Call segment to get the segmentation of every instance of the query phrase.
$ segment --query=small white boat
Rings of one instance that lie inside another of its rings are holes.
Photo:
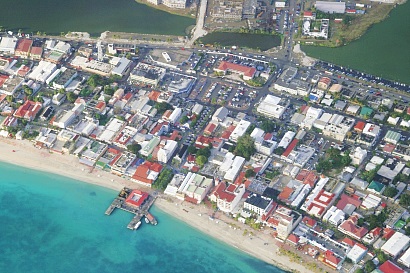
[[[147,217],[145,217],[145,221],[148,225],[149,223],[149,221]]]
[[[141,221],[139,221],[134,227],[135,231],[136,230],[140,227],[141,223]]]

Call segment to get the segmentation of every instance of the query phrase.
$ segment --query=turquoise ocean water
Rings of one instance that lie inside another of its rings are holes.
[[[53,272],[85,273],[100,272],[196,272],[263,272],[282,273],[282,271],[216,240],[190,227],[184,223],[162,212],[154,207],[151,211],[157,218],[159,223],[156,227],[144,224],[136,231],[130,231],[126,227],[132,216],[128,213],[116,210],[110,217],[103,214],[115,195],[114,191],[56,175],[20,168],[0,162],[0,272],[9,273]]]

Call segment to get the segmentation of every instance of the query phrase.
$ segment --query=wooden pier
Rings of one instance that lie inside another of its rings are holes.
[[[134,230],[138,228],[140,224],[138,224],[144,216],[147,218],[152,225],[156,225],[157,221],[153,215],[148,212],[151,207],[155,201],[157,195],[152,195],[147,193],[127,188],[124,188],[113,201],[110,205],[105,212],[106,215],[111,215],[116,208],[121,209],[125,211],[129,212],[135,215],[132,219],[127,226],[128,229]]]

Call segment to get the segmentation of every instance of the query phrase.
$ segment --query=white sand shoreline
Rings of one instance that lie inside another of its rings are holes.
[[[157,198],[155,206],[166,213],[178,219],[220,241],[224,242],[257,258],[282,269],[294,272],[311,272],[303,266],[297,263],[291,262],[287,256],[281,256],[277,254],[278,247],[275,240],[268,234],[254,231],[249,227],[233,220],[222,214],[216,214],[214,220],[209,219],[209,216],[212,212],[202,204],[198,206],[167,197]],[[12,139],[0,138],[0,161],[19,166],[64,176],[81,181],[118,191],[125,186],[133,188],[140,188],[142,187],[128,180],[98,169],[93,169],[79,163],[77,157],[70,155],[64,155],[49,153],[48,150],[42,150],[35,148],[31,142],[27,141],[19,141]],[[245,229],[256,234],[252,236],[244,235]]]

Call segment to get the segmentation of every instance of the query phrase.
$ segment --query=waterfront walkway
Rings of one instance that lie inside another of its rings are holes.
[[[205,21],[207,8],[208,0],[200,0],[200,6],[197,18],[196,26],[195,26],[193,34],[190,40],[187,42],[186,47],[191,47],[198,38],[205,36],[207,32],[204,28]]]

